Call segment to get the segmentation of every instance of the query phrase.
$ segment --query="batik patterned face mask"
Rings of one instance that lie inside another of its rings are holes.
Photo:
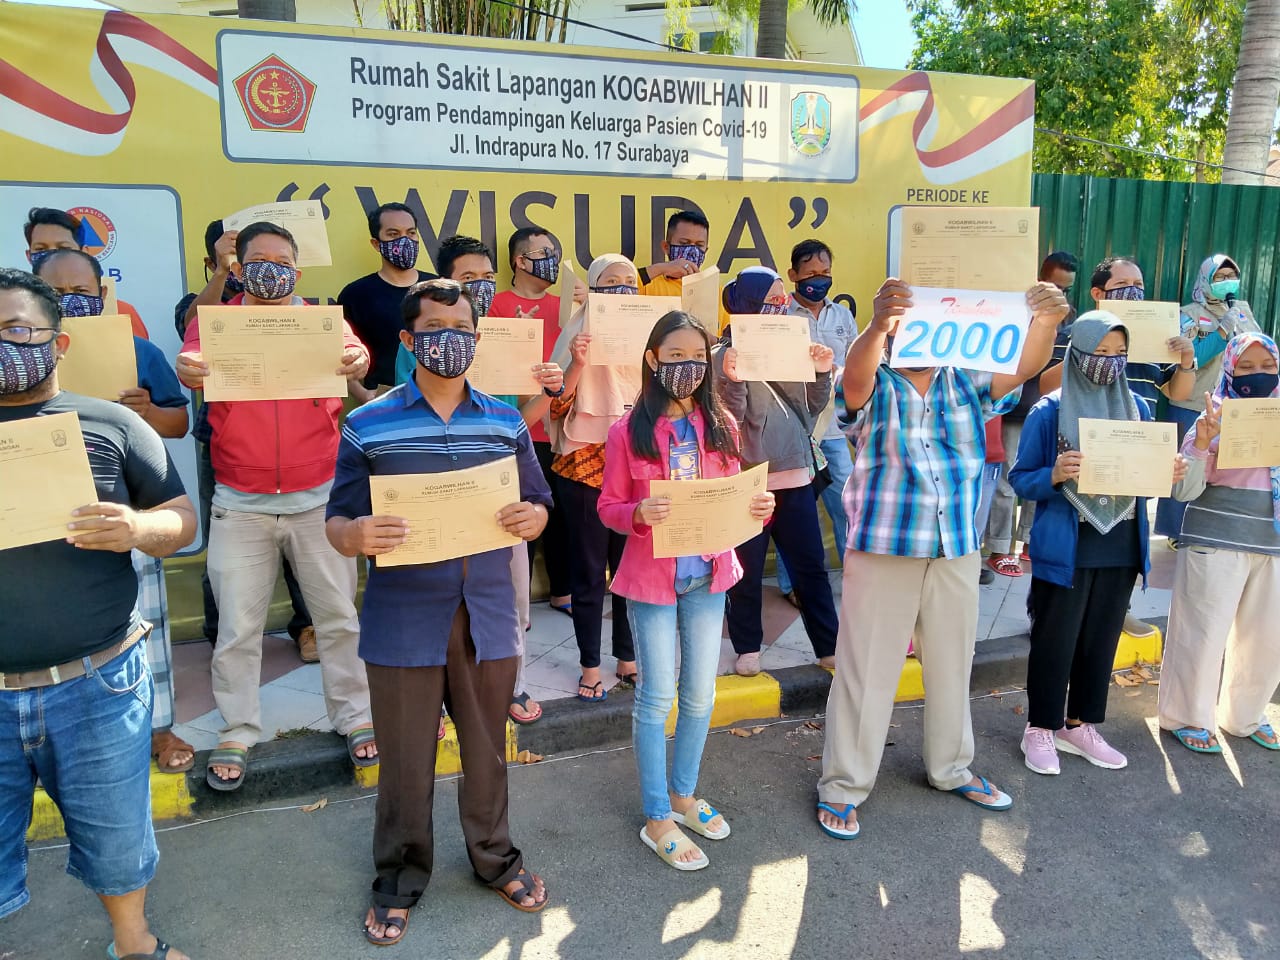
[[[464,375],[474,359],[476,344],[476,334],[465,331],[448,328],[414,333],[414,353],[419,362],[430,372],[444,378],[451,379]]]
[[[684,400],[691,396],[698,388],[704,380],[708,366],[707,362],[695,360],[672,362],[659,362],[655,375],[660,385],[674,400]]]

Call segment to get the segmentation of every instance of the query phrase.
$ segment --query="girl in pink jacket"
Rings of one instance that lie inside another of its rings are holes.
[[[628,537],[611,589],[627,599],[627,612],[634,637],[639,671],[633,714],[633,736],[646,823],[639,836],[646,845],[677,870],[698,870],[710,863],[704,852],[681,831],[681,825],[712,841],[729,837],[730,827],[710,804],[693,796],[715,696],[716,672],[720,654],[725,592],[742,574],[732,549],[719,554],[662,559],[654,558],[652,527],[669,519],[670,499],[650,496],[650,480],[710,479],[739,473],[737,426],[716,397],[708,370],[712,338],[691,314],[676,310],[661,317],[649,337],[642,365],[642,390],[634,408],[611,427],[607,437],[603,486],[597,510],[604,525]],[[665,722],[677,693],[677,650],[680,661],[678,688],[679,708],[670,781],[667,775]],[[751,516],[766,521],[773,511],[773,494],[765,492],[752,499]]]

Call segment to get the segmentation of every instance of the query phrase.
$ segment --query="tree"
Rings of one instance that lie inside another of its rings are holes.
[[[1233,20],[1239,21],[1239,46],[1224,147],[1222,180],[1226,183],[1262,183],[1275,128],[1277,105],[1280,100],[1280,0],[1212,0],[1182,0],[1182,12],[1185,18],[1204,23],[1209,30],[1221,30]]]
[[[786,58],[787,24],[789,0],[759,0],[759,9],[757,19],[757,39],[755,56],[782,59]],[[857,7],[853,0],[804,0],[821,23],[831,26],[848,24]]]
[[[479,0],[384,0],[383,5],[390,29],[497,38],[565,42],[567,34],[567,19],[572,0],[514,0],[511,4]],[[357,7],[357,18],[359,23],[359,0],[353,0]]]
[[[1037,135],[1034,158],[1037,171],[1188,180],[1197,174],[1195,164],[1161,159],[1160,155],[1198,157],[1213,163],[1219,153],[1240,22],[1227,9],[1214,25],[1182,4],[1175,6],[1161,0],[1003,0],[998,4],[976,0],[916,0],[910,4],[918,40],[911,66],[924,69],[1028,78],[1036,82]],[[1189,0],[1228,8],[1242,0]],[[1113,146],[1073,139],[1079,136]]]

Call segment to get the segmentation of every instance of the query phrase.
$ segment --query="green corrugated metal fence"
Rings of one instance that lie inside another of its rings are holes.
[[[1280,238],[1280,188],[1098,178],[1063,175],[1035,175],[1033,183],[1033,204],[1040,207],[1040,237],[1042,254],[1055,250],[1070,251],[1081,260],[1081,272],[1071,295],[1081,311],[1092,308],[1088,279],[1094,265],[1108,255],[1134,255],[1144,272],[1147,298],[1188,302],[1199,265],[1210,253],[1226,253],[1239,263],[1242,270],[1242,298],[1248,301],[1260,325],[1274,336],[1280,305],[1280,260],[1275,249]]]

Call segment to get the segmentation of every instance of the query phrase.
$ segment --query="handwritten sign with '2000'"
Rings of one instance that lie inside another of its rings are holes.
[[[1023,293],[970,291],[936,288],[912,287],[913,305],[900,320],[889,364],[894,368],[949,366],[998,373],[1012,373],[1017,370],[1030,322],[1030,313]]]

